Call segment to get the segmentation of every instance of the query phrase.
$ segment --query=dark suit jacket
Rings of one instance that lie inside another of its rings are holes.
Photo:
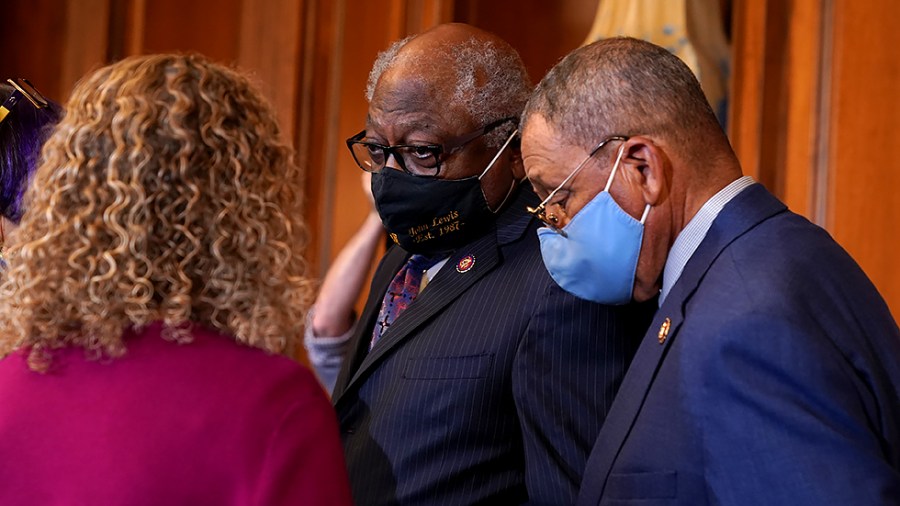
[[[353,493],[356,504],[516,504],[524,502],[564,504],[573,502],[587,456],[626,367],[649,320],[629,318],[635,307],[611,308],[577,299],[558,288],[543,266],[535,230],[537,225],[523,209],[538,202],[532,190],[522,187],[516,199],[500,216],[490,233],[459,249],[406,311],[399,316],[370,354],[366,351],[382,299],[390,281],[409,255],[397,246],[388,251],[373,279],[371,290],[333,396],[340,423]],[[469,254],[476,258],[473,269],[459,273],[457,262]]]
[[[823,230],[791,212],[760,185],[752,185],[725,206],[660,308],[627,374],[588,463],[578,504],[701,505],[705,504],[754,505],[897,504],[900,497],[900,331],[879,294],[853,260]],[[672,323],[661,345],[660,330],[666,318]]]

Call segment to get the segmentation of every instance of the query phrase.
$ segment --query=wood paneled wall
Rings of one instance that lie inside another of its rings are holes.
[[[471,24],[492,32],[506,40],[520,53],[535,85],[558,60],[582,44],[585,40],[593,23],[598,4],[598,0],[569,0],[557,2],[548,2],[544,0],[493,0],[489,2],[474,0],[457,0],[455,9],[454,20]]]
[[[63,42],[67,28],[67,11],[65,2],[58,0],[35,0],[31,2],[13,2],[10,6],[4,1],[3,10],[3,27],[0,31],[0,43],[4,53],[0,59],[0,79],[4,80],[10,77],[25,77],[31,80],[45,96],[52,98],[65,97],[69,89],[60,79],[63,70],[65,46]]]
[[[829,105],[828,139],[823,155],[828,162],[828,182],[824,208],[827,227],[863,267],[892,306],[895,317],[900,316],[900,260],[895,253],[900,247],[900,236],[896,233],[900,218],[900,116],[900,60],[900,32],[897,28],[898,3],[885,0],[857,2],[849,0],[834,0],[833,18],[830,24],[833,44],[827,101]]]
[[[736,0],[734,7],[734,50],[733,109],[730,135],[747,173],[755,176],[788,204],[790,208],[826,228],[865,270],[889,304],[896,319],[900,314],[900,264],[893,252],[900,247],[900,240],[893,230],[900,221],[900,199],[896,189],[900,184],[900,61],[896,49],[900,44],[900,31],[893,25],[898,6],[887,0],[873,0],[865,3],[848,0]]]
[[[165,51],[198,51],[222,62],[234,62],[251,71],[278,110],[285,137],[293,141],[305,170],[306,216],[310,230],[308,256],[314,273],[323,274],[331,259],[361,223],[369,207],[359,183],[360,172],[350,158],[342,141],[363,127],[366,107],[364,96],[366,77],[376,55],[393,41],[444,21],[468,22],[499,34],[520,51],[535,82],[562,56],[582,42],[590,27],[598,0],[546,2],[539,0],[365,0],[13,0],[4,3],[4,29],[0,34],[4,55],[0,60],[0,76],[27,76],[48,96],[62,100],[79,77],[92,68],[127,55]],[[896,315],[900,315],[900,266],[891,253],[900,246],[892,227],[900,221],[900,200],[895,189],[900,183],[900,99],[900,57],[896,56],[900,35],[893,22],[898,7],[887,0],[736,0],[732,1],[734,59],[729,133],[746,170],[785,200],[791,208],[827,228],[856,259],[882,292]]]

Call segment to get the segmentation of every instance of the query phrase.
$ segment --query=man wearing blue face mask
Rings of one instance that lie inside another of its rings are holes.
[[[353,496],[357,504],[566,504],[574,501],[589,450],[636,344],[650,319],[645,309],[632,306],[610,307],[579,299],[558,288],[542,265],[536,231],[538,223],[524,210],[539,200],[526,183],[515,135],[517,119],[532,89],[521,60],[509,45],[492,35],[463,24],[443,25],[395,45],[380,55],[371,72],[368,91],[369,107],[364,129],[347,140],[348,148],[361,169],[372,173],[373,202],[395,246],[386,253],[373,279],[368,300],[353,332],[333,396],[341,428]]]
[[[617,37],[586,46],[565,57],[542,81],[523,112],[522,153],[527,175],[544,201],[530,210],[547,224],[539,231],[544,262],[557,284],[582,297],[611,304],[659,297],[660,308],[629,369],[589,459],[578,504],[712,504],[745,505],[896,504],[900,495],[900,331],[880,295],[856,264],[826,232],[792,212],[751,178],[742,176],[740,165],[693,75],[685,65],[662,48],[634,39]]]

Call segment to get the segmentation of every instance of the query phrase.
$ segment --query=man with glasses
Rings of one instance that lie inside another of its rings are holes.
[[[517,118],[532,89],[522,62],[514,50],[497,37],[465,25],[451,23],[398,43],[380,55],[371,73],[367,93],[369,108],[364,130],[346,141],[360,168],[371,173],[375,206],[395,245],[385,255],[375,275],[366,306],[356,326],[333,396],[339,418],[354,498],[358,504],[467,504],[572,503],[588,453],[647,318],[636,306],[610,307],[580,300],[557,287],[543,267],[535,232],[538,223],[525,210],[539,201],[526,183],[516,140]]]
[[[587,464],[578,504],[712,504],[745,505],[896,504],[900,495],[900,332],[883,299],[851,258],[823,230],[791,212],[760,185],[745,176],[696,79],[682,62],[662,48],[634,39],[616,37],[577,50],[561,61],[543,80],[523,112],[522,154],[526,172],[543,201],[531,211],[547,225],[539,230],[543,260],[561,287],[582,297],[610,305],[659,297],[660,307],[628,371]]]

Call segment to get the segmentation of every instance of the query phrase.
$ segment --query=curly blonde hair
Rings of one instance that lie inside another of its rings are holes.
[[[9,267],[0,289],[0,356],[24,348],[32,370],[47,370],[53,349],[68,346],[84,347],[92,358],[121,356],[125,351],[122,332],[162,320],[167,338],[188,341],[192,322],[218,329],[242,343],[276,353],[293,353],[312,291],[301,252],[306,234],[301,218],[301,179],[291,151],[280,139],[274,111],[243,75],[196,55],[155,55],[132,57],[95,71],[78,83],[66,107],[66,115],[44,147],[43,157],[26,200],[27,209],[19,229],[10,236]]]

